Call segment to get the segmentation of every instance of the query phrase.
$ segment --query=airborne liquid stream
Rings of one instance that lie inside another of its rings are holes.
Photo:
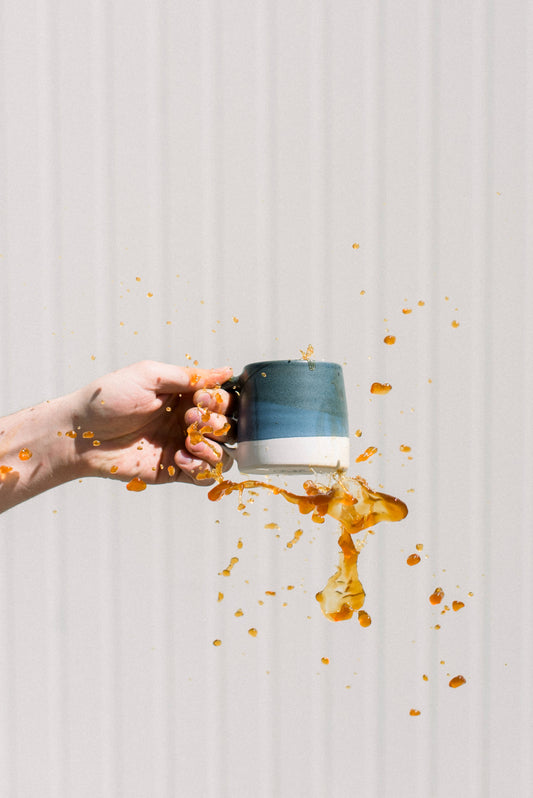
[[[297,505],[302,514],[312,513],[311,519],[317,523],[323,523],[327,514],[340,522],[341,532],[338,541],[340,549],[339,565],[323,590],[315,594],[325,616],[334,621],[347,620],[364,605],[365,592],[359,579],[357,565],[363,540],[354,541],[352,536],[382,521],[401,521],[407,514],[408,508],[400,499],[372,490],[361,477],[352,478],[336,473],[332,487],[327,487],[308,480],[304,484],[305,495],[299,495],[273,485],[255,480],[245,480],[241,482],[222,480],[209,491],[208,498],[214,501],[237,490],[241,498],[244,490],[261,487],[283,496],[289,502]]]

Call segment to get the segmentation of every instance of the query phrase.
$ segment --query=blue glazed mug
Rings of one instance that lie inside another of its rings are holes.
[[[260,361],[245,366],[241,374],[231,379],[221,386],[235,395],[233,418],[237,424],[236,445],[227,449],[237,462],[240,471],[246,473],[269,474],[321,473],[347,469],[349,465],[350,449],[347,408],[342,367],[336,363],[295,360]]]

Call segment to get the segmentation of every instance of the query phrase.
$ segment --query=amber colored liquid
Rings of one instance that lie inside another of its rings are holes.
[[[362,627],[367,627],[371,625],[371,618],[366,611],[362,610],[359,610],[358,614],[358,618],[359,622]]]
[[[229,576],[233,568],[239,560],[237,557],[232,557],[229,564],[227,568],[220,572],[220,575],[227,576]]]
[[[293,539],[286,544],[287,548],[292,548],[295,543],[299,540],[303,533],[303,529],[297,529],[294,534],[294,535]]]
[[[407,507],[400,499],[372,490],[362,478],[349,478],[338,473],[335,477],[333,486],[329,488],[309,480],[304,483],[305,495],[299,495],[273,485],[255,480],[246,480],[239,483],[222,480],[209,491],[208,498],[214,501],[237,490],[241,497],[243,490],[261,487],[285,498],[288,502],[296,504],[301,514],[310,514],[315,523],[322,523],[327,514],[341,523],[341,533],[338,541],[340,548],[339,566],[323,590],[315,595],[325,616],[334,621],[346,620],[352,617],[353,613],[361,609],[365,599],[365,593],[359,579],[357,567],[361,544],[357,548],[352,536],[382,521],[399,521],[407,515]]]
[[[411,717],[412,716],[418,716],[422,713],[419,710],[415,709],[411,709],[409,713]]]
[[[130,491],[138,492],[143,491],[146,487],[146,483],[139,477],[134,477],[125,487]]]
[[[409,555],[406,561],[409,566],[417,565],[420,561],[420,557],[418,554],[414,553],[410,555]]]
[[[396,337],[393,335],[386,335],[384,339],[384,343],[388,345],[393,345],[396,341]]]
[[[449,685],[450,687],[455,688],[456,688],[465,684],[466,683],[466,679],[461,675],[457,675],[450,680]]]
[[[377,451],[377,447],[368,447],[365,451],[365,452],[360,455],[356,458],[356,462],[362,462],[367,460],[374,455]]]
[[[300,350],[300,352],[302,356],[302,360],[308,361],[311,360],[314,353],[314,348],[312,345],[308,345],[306,350]]]
[[[437,587],[433,593],[429,598],[429,600],[432,605],[436,605],[440,604],[444,596],[444,592],[441,587]]]
[[[19,455],[19,459],[23,461],[25,461],[29,460],[32,456],[32,452],[28,449],[24,448],[20,450]]]
[[[389,393],[392,388],[391,384],[385,383],[374,382],[371,387],[369,391],[373,394],[383,395]]]
[[[455,599],[452,603],[452,607],[454,611],[457,611],[463,608],[464,607],[464,603],[460,601],[455,601]]]

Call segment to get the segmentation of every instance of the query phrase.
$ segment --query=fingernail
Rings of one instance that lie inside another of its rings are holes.
[[[211,395],[206,392],[202,392],[204,393],[200,393],[197,399],[197,403],[198,407],[201,404],[207,406],[211,400]]]

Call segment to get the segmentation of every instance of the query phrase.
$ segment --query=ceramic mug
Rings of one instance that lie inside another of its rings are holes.
[[[320,473],[348,469],[350,449],[347,408],[342,367],[336,363],[295,360],[260,361],[245,366],[241,374],[230,379],[222,387],[234,395],[233,417],[237,426],[236,443],[235,447],[225,447],[236,461],[241,472],[263,474]]]

